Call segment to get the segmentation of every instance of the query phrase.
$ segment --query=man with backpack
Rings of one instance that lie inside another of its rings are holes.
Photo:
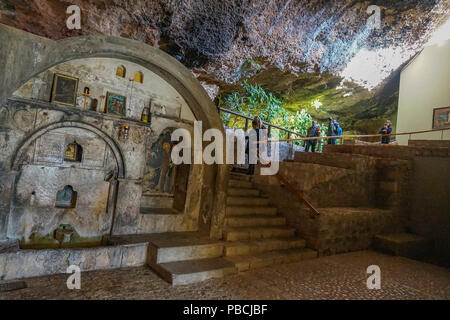
[[[340,125],[337,120],[334,120],[335,134],[337,136],[342,136],[343,132],[343,130],[341,126]]]
[[[307,133],[307,137],[320,137],[320,129],[318,125],[317,126],[317,121],[312,120],[312,126],[308,129]],[[310,147],[311,148],[311,152],[315,152],[316,147],[318,139],[314,139],[312,140],[306,140],[305,148],[305,152],[309,152]]]

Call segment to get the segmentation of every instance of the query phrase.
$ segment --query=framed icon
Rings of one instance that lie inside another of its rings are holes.
[[[450,107],[443,107],[441,108],[437,108],[433,109],[433,120],[432,129],[438,129],[449,128],[450,126]]]
[[[56,73],[54,76],[54,79],[52,93],[51,102],[54,103],[71,106],[76,106],[76,100],[78,87],[78,83],[79,79],[74,77]]]
[[[106,113],[118,116],[125,116],[126,114],[126,97],[119,94],[114,93],[110,92],[107,92],[106,96],[106,100],[105,113]]]

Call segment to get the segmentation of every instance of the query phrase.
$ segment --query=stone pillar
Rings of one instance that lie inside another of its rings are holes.
[[[7,236],[7,232],[9,216],[10,210],[11,198],[13,194],[15,178],[16,178],[17,172],[13,172],[3,171],[0,170],[0,240],[5,240]]]

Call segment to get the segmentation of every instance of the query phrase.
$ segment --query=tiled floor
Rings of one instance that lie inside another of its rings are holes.
[[[356,252],[326,257],[251,271],[219,279],[214,279],[192,285],[174,287],[162,280],[147,267],[126,269],[88,272],[81,274],[81,290],[68,290],[66,286],[67,275],[60,275],[35,278],[26,280],[28,288],[16,291],[0,293],[0,299],[450,299],[450,270],[445,268],[400,257],[390,256],[371,251]],[[381,290],[367,290],[366,281],[369,276],[366,272],[368,265],[378,265],[381,270]]]

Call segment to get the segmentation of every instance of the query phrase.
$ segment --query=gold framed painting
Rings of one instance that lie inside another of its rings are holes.
[[[107,92],[106,97],[105,113],[124,117],[126,116],[126,97],[116,93],[111,92]]]
[[[432,129],[439,129],[450,128],[450,107],[444,107],[440,108],[434,108],[433,111],[433,120]]]
[[[52,93],[51,102],[54,103],[71,106],[76,106],[76,101],[78,86],[79,79],[74,77],[56,73],[54,76],[53,86]]]

